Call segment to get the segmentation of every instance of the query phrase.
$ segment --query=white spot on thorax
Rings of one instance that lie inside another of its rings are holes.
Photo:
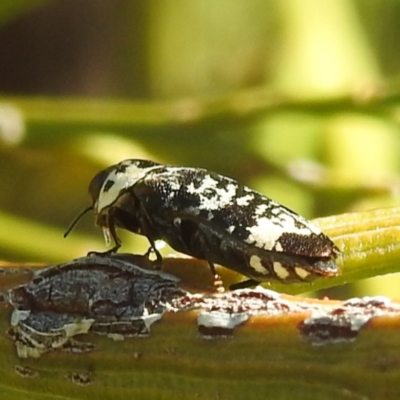
[[[282,279],[283,280],[287,278],[290,274],[287,268],[284,267],[281,263],[277,262],[273,262],[273,268],[278,278]]]
[[[97,200],[94,206],[95,212],[99,214],[103,210],[117,201],[120,195],[123,190],[134,186],[137,182],[145,177],[152,170],[163,168],[162,164],[146,168],[139,168],[135,163],[129,162],[129,164],[124,171],[118,172],[117,167],[110,172],[101,189]],[[106,192],[103,190],[108,180],[114,180],[114,185]]]

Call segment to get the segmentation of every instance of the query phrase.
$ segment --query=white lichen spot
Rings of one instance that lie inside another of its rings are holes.
[[[295,267],[294,269],[296,274],[302,279],[306,279],[310,274],[311,273],[303,268],[299,267]]]
[[[88,333],[88,332],[92,325],[95,321],[94,319],[91,319],[87,318],[89,319],[84,319],[79,321],[75,323],[67,324],[65,324],[63,328],[65,338],[66,337],[72,337],[79,334],[83,334]]]
[[[150,314],[147,316],[142,317],[144,324],[149,331],[151,326],[151,325],[158,321],[162,319],[163,313],[159,313],[157,314]]]
[[[176,218],[173,220],[173,224],[178,227],[179,227],[181,223],[181,219],[180,218]]]
[[[262,265],[262,261],[260,257],[254,255],[250,257],[249,263],[250,267],[254,269],[256,271],[264,275],[269,274],[269,272],[267,268],[266,268]]]
[[[109,338],[115,341],[123,341],[124,339],[124,335],[119,333],[110,333],[106,336]]]
[[[279,262],[273,262],[273,268],[278,278],[283,280],[287,278],[290,274],[287,268],[286,268]]]
[[[23,321],[27,319],[31,313],[31,310],[22,310],[14,309],[11,316],[11,325],[13,326],[17,326],[20,321]]]
[[[233,329],[238,326],[244,323],[249,317],[249,315],[245,313],[235,313],[213,312],[203,312],[198,316],[197,320],[198,326],[203,326],[209,328],[214,328],[214,327],[218,328]]]
[[[66,378],[70,380],[73,383],[80,386],[87,386],[91,384],[92,382],[91,376],[89,373],[75,372],[71,372],[66,375]]]
[[[28,358],[38,358],[44,353],[48,350],[43,348],[45,347],[44,346],[38,347],[32,347],[25,344],[20,341],[16,341],[15,344],[18,357],[23,359]]]
[[[39,376],[39,372],[38,371],[31,368],[29,366],[15,365],[14,367],[14,371],[20,376],[24,378],[34,378]]]

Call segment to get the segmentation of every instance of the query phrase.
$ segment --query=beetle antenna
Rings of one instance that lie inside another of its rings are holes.
[[[83,210],[71,223],[67,230],[64,234],[63,237],[66,238],[76,225],[79,221],[83,215],[92,210],[93,210],[93,205],[91,205]]]

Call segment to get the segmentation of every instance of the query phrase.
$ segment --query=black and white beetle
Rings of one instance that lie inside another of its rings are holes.
[[[127,159],[102,171],[91,180],[89,191],[93,204],[84,210],[72,223],[64,236],[68,235],[83,214],[91,210],[95,211],[96,225],[102,228],[107,245],[113,240],[116,246],[104,254],[115,253],[122,245],[116,231],[116,226],[147,237],[159,263],[163,260],[155,245],[155,241],[164,240],[175,250],[207,261],[213,274],[217,280],[214,264],[219,264],[247,276],[249,280],[236,284],[231,288],[242,288],[273,279],[286,282],[309,281],[319,276],[334,276],[340,273],[334,259],[340,252],[333,242],[315,226],[294,212],[257,192],[227,177],[202,169],[162,165],[151,161],[135,159]]]

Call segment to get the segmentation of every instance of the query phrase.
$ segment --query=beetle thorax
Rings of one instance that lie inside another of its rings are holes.
[[[155,165],[147,167],[143,167],[139,165],[140,160],[137,162],[132,161],[132,162],[124,164],[121,163],[115,166],[115,169],[111,170],[104,182],[99,193],[99,195],[94,205],[94,210],[96,214],[101,214],[111,206],[118,202],[122,195],[127,192],[130,188],[133,188],[135,184],[146,176],[152,170],[160,168],[160,165]]]

